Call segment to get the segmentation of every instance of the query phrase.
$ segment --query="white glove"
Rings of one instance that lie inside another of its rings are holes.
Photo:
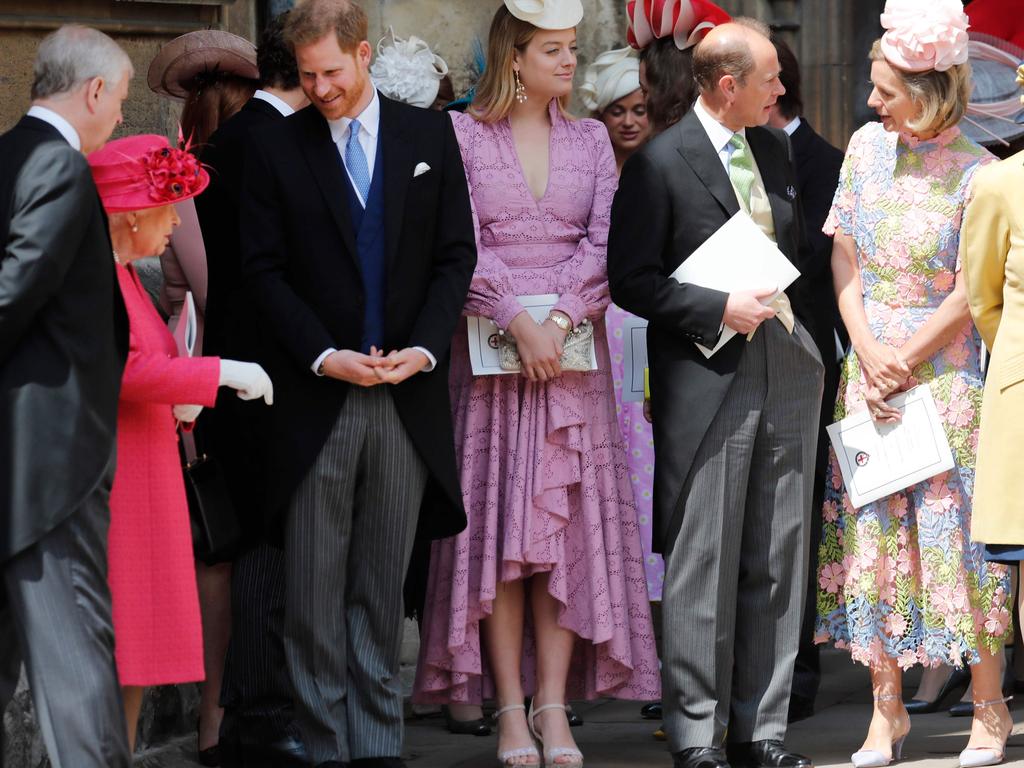
[[[203,410],[203,406],[199,405],[183,404],[173,406],[172,411],[174,418],[178,421],[187,423],[194,422]]]
[[[237,396],[244,400],[253,400],[262,397],[268,406],[273,404],[273,386],[271,380],[262,367],[257,364],[253,363],[221,359],[219,384],[237,390]]]

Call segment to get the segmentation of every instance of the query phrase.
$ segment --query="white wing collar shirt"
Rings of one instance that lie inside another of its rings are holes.
[[[372,180],[377,158],[377,148],[380,125],[380,104],[379,95],[375,88],[371,102],[354,118],[345,117],[327,121],[334,142],[351,185],[365,208],[366,202],[345,161],[345,148],[349,140],[352,122],[357,119],[361,128],[356,138],[366,158],[368,174]],[[329,347],[313,362],[312,369],[318,375],[322,375],[321,366],[326,358],[337,350]],[[426,372],[433,370],[437,362],[435,356],[424,347],[412,347],[424,354],[428,361],[422,370]]]
[[[277,96],[265,90],[259,89],[253,93],[253,98],[261,100],[273,106],[282,116],[286,117],[296,112],[290,105]]]
[[[63,117],[57,113],[47,108],[36,105],[32,105],[28,111],[27,115],[46,122],[60,132],[63,137],[75,150],[81,151],[81,143],[79,135],[74,127]]]

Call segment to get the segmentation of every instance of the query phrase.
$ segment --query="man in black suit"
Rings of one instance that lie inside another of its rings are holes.
[[[805,275],[810,311],[814,323],[813,336],[825,368],[810,522],[810,546],[808,556],[808,583],[789,710],[789,721],[794,722],[811,716],[820,681],[819,649],[813,642],[816,615],[818,548],[821,536],[822,512],[829,441],[825,426],[832,423],[840,373],[840,361],[848,340],[838,309],[831,271],[832,239],[821,231],[830,210],[837,186],[844,155],[816,132],[804,117],[799,64],[794,53],[782,39],[773,37],[781,68],[780,79],[786,91],[773,106],[768,124],[788,133],[793,148],[799,193],[805,218],[807,237],[811,255]]]
[[[398,670],[402,625],[402,583],[422,503],[421,531],[433,536],[451,536],[466,525],[456,468],[447,381],[449,344],[464,302],[475,263],[475,239],[467,187],[453,127],[445,115],[402,105],[378,95],[367,74],[371,55],[365,11],[349,0],[310,0],[291,11],[285,33],[295,52],[301,84],[313,106],[255,132],[246,154],[242,204],[242,258],[251,300],[267,336],[257,356],[281,389],[267,440],[268,502],[283,514],[286,564],[285,652],[296,699],[296,714],[311,761],[322,765],[397,766],[402,743],[402,693]]]
[[[291,687],[285,666],[283,643],[284,601],[284,558],[280,547],[269,541],[264,529],[261,454],[256,447],[267,438],[263,411],[235,397],[224,397],[200,416],[205,447],[224,469],[243,534],[243,545],[232,566],[231,637],[225,664],[221,698],[225,711],[218,750],[222,766],[263,766],[304,765],[308,763],[293,717]],[[204,349],[209,354],[249,358],[261,333],[242,286],[239,206],[245,145],[254,129],[283,119],[309,103],[299,84],[294,55],[283,39],[287,12],[272,19],[262,34],[256,51],[261,86],[242,109],[222,124],[203,147],[201,159],[211,170],[210,186],[195,202],[208,256],[208,286]]]
[[[113,478],[118,394],[127,348],[127,319],[117,286],[106,219],[84,155],[102,147],[118,123],[133,71],[129,58],[108,36],[86,27],[66,26],[42,41],[35,60],[31,110],[0,140],[0,241],[4,248],[0,262],[0,668],[0,713],[11,699],[24,661],[43,738],[54,768],[128,767],[131,761],[116,669],[110,596],[106,581],[109,498]]]
[[[616,304],[649,320],[648,347],[656,462],[654,494],[655,546],[667,555],[663,600],[663,702],[665,727],[678,768],[726,768],[730,766],[809,767],[810,760],[787,750],[783,744],[793,665],[802,611],[807,541],[822,372],[819,356],[807,328],[809,306],[800,279],[768,307],[761,303],[777,291],[774,287],[728,293],[674,280],[670,274],[738,211],[743,210],[803,273],[808,269],[800,203],[786,135],[764,126],[772,104],[783,93],[776,54],[763,24],[747,19],[713,28],[693,52],[693,71],[701,96],[681,122],[656,137],[626,162],[613,206],[608,248],[611,295]],[[709,358],[695,346],[715,347],[725,325],[739,333]]]

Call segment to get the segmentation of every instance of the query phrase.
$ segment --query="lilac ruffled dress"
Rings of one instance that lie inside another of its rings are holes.
[[[532,195],[523,176],[507,119],[488,125],[463,114],[452,114],[470,188],[478,231],[478,262],[463,314],[489,316],[504,329],[521,309],[517,295],[558,293],[560,308],[577,324],[587,317],[594,325],[599,370],[567,373],[548,383],[531,383],[519,375],[472,376],[464,321],[453,339],[450,383],[457,456],[469,527],[458,536],[434,543],[414,697],[417,702],[480,702],[493,694],[485,653],[481,653],[480,620],[489,616],[498,583],[550,571],[549,591],[561,605],[558,622],[579,636],[568,680],[568,697],[575,699],[603,696],[647,700],[660,698],[660,681],[637,517],[624,446],[617,421],[604,321],[607,304],[606,241],[611,203],[616,187],[616,167],[605,127],[594,120],[567,120],[552,101],[549,186],[539,202]],[[524,639],[523,682],[526,692],[534,690],[536,652],[528,616]]]

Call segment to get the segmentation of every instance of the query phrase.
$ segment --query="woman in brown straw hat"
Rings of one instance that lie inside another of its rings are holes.
[[[148,84],[155,93],[182,101],[181,132],[195,152],[200,153],[215,130],[248,101],[258,86],[257,49],[250,41],[221,30],[199,30],[179,36],[163,46],[152,61],[148,73]],[[219,701],[224,662],[231,631],[230,610],[231,550],[219,549],[215,552],[197,552],[196,568],[202,614],[205,657],[205,679],[199,709],[197,757],[202,765],[218,765],[219,728],[224,714]],[[197,324],[195,353],[201,355],[207,291],[207,255],[194,203],[190,198],[175,206],[182,221],[171,236],[170,245],[160,257],[163,279],[160,297],[162,307],[170,314],[172,327],[179,321],[187,291],[194,295]],[[210,427],[205,416],[199,419],[193,434],[181,433],[187,459],[196,456],[194,435],[207,450],[212,439],[201,439]]]

